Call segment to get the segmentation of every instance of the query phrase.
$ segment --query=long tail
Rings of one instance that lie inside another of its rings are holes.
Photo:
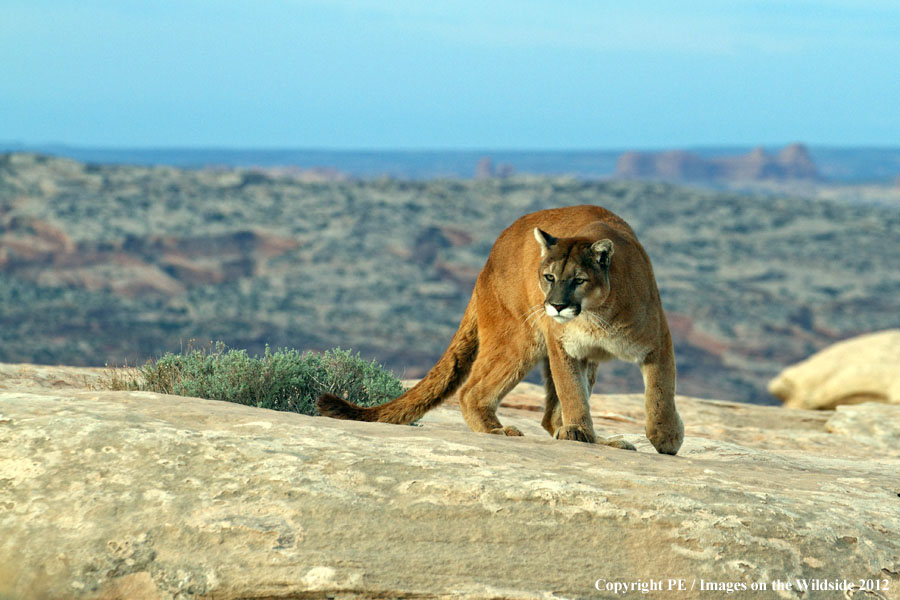
[[[384,404],[373,407],[360,407],[331,394],[324,394],[316,402],[321,415],[339,419],[400,424],[407,424],[419,418],[454,393],[467,377],[478,350],[477,322],[475,314],[475,298],[470,301],[459,328],[446,351],[437,363],[419,383],[402,395]]]

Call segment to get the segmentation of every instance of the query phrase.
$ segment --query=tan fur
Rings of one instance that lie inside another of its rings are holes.
[[[596,205],[545,210],[524,216],[500,234],[480,275],[461,324],[445,354],[421,382],[401,396],[379,407],[360,408],[328,394],[318,399],[322,415],[359,420],[409,424],[460,388],[459,400],[464,419],[473,431],[521,436],[515,427],[504,427],[495,415],[500,401],[538,362],[543,363],[547,395],[543,427],[556,438],[600,443],[634,449],[625,441],[596,439],[589,410],[589,398],[599,362],[615,358],[638,363],[645,381],[646,435],[659,453],[676,454],[683,440],[683,426],[674,402],[676,372],[672,343],[649,258],[625,221]]]

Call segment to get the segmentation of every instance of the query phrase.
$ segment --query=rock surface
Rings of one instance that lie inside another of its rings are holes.
[[[874,403],[866,403],[858,405],[845,405],[836,407],[835,414],[829,418],[825,425],[826,431],[842,434],[855,439],[861,444],[878,446],[886,450],[895,450],[900,448],[900,435],[898,435],[898,411],[896,407]]]
[[[418,427],[336,421],[212,401],[147,393],[107,392],[29,384],[20,366],[0,373],[0,598],[168,599],[173,598],[566,598],[639,597],[595,590],[597,579],[623,583],[684,578],[686,588],[677,598],[725,597],[700,591],[701,581],[738,584],[809,579],[885,580],[890,588],[875,595],[738,591],[729,598],[900,597],[900,454],[897,442],[900,407],[873,405],[850,406],[857,422],[874,409],[882,429],[876,437],[846,419],[830,428],[839,414],[678,398],[688,435],[679,457],[657,455],[642,434],[642,399],[631,395],[593,397],[593,413],[598,434],[621,435],[639,447],[637,452],[551,440],[539,427],[540,388],[524,384],[512,392],[500,418],[524,430],[526,438],[505,438],[469,432],[452,404],[429,413]],[[45,371],[43,381],[60,381]]]
[[[53,366],[29,364],[16,364],[0,363],[0,390],[13,390],[35,388],[90,388],[99,386],[104,376],[109,374],[108,370],[104,368]]]
[[[811,409],[832,409],[841,404],[856,404],[864,402],[881,402],[900,405],[900,329],[893,329],[856,337],[830,346],[801,362],[786,369],[769,383],[769,391],[784,402],[785,407]]]

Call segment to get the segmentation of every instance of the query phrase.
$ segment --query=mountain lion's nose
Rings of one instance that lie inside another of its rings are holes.
[[[561,312],[563,310],[568,306],[564,304],[555,304],[551,303],[551,305],[557,312]]]

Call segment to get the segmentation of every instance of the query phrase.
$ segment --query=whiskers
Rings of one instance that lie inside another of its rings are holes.
[[[582,314],[595,326],[604,332],[611,335],[615,333],[616,328],[610,323],[599,315],[589,311],[583,311]]]
[[[541,316],[546,314],[546,312],[543,303],[541,303],[531,307],[522,315],[523,323],[528,326],[532,326],[537,323]]]
[[[613,335],[617,332],[618,328],[598,314],[587,310],[582,310],[579,315],[584,317],[590,324],[597,328],[606,335]],[[525,326],[532,327],[543,317],[547,315],[544,303],[539,303],[529,308],[521,317],[522,321]]]

